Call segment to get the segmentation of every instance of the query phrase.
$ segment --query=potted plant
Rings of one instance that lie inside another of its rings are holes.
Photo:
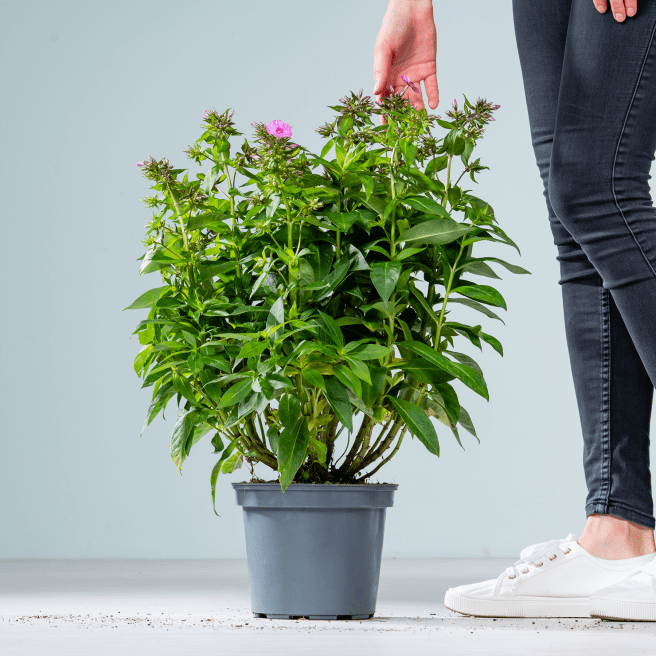
[[[399,449],[406,432],[419,439],[430,453],[439,456],[439,441],[431,416],[450,429],[462,447],[458,425],[476,437],[474,426],[456,391],[463,384],[489,401],[488,389],[480,367],[471,357],[454,349],[454,339],[466,339],[481,350],[483,341],[503,356],[502,346],[493,335],[449,317],[461,304],[501,321],[491,307],[507,309],[502,295],[491,286],[470,280],[467,276],[499,277],[487,262],[496,262],[516,274],[530,272],[497,258],[472,256],[473,244],[482,240],[518,247],[499,226],[491,206],[460,186],[461,179],[487,169],[471,154],[498,106],[481,99],[447,111],[448,121],[413,108],[403,93],[392,91],[377,106],[361,93],[339,100],[336,119],[316,130],[328,140],[318,157],[293,141],[290,126],[278,120],[254,124],[256,147],[245,139],[240,152],[231,148],[230,138],[243,135],[233,127],[232,112],[206,111],[201,138],[184,151],[198,166],[208,160],[210,169],[191,180],[187,170],[174,168],[167,159],[138,162],[157,194],[142,200],[155,211],[148,228],[140,274],[158,271],[164,284],[145,293],[127,308],[150,310],[134,331],[143,346],[134,361],[135,372],[154,390],[142,432],[175,395],[179,411],[170,442],[171,457],[179,470],[194,445],[212,430],[211,443],[219,457],[210,474],[213,506],[218,475],[249,465],[252,481],[232,484],[245,518],[252,611],[262,617],[368,618],[375,610],[386,507],[392,506],[396,485],[366,483]],[[253,463],[264,463],[279,475],[269,483],[254,476]],[[447,131],[440,139],[431,135],[435,123]],[[382,114],[388,123],[375,127],[371,116]],[[246,180],[239,188],[236,173]]]

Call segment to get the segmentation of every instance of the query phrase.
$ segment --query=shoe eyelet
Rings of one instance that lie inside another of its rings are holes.
[[[553,558],[550,557],[549,560],[552,561],[556,559],[557,558],[557,554],[554,554]]]
[[[535,564],[536,567],[541,567],[545,564],[542,562],[538,564]]]
[[[564,552],[565,555],[569,554],[571,552],[571,548],[568,548],[567,551]]]
[[[523,574],[527,574],[529,573],[529,569],[527,568],[526,570],[521,573]]]
[[[508,576],[509,579],[514,579],[516,578],[516,574],[515,576]]]

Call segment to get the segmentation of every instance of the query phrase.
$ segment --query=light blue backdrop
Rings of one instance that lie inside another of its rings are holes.
[[[175,417],[175,403],[138,438],[153,388],[141,389],[132,364],[140,346],[132,332],[146,311],[121,311],[143,292],[161,284],[158,274],[137,277],[149,210],[138,200],[152,193],[135,163],[152,155],[182,167],[194,166],[182,151],[200,136],[204,110],[234,108],[237,128],[251,140],[251,122],[281,119],[292,126],[294,139],[318,154],[324,140],[313,130],[334,116],[328,106],[350,90],[372,93],[373,46],[386,8],[385,0],[192,1],[43,2],[11,0],[0,3],[1,93],[2,293],[1,380],[2,446],[0,557],[117,557],[178,558],[245,557],[243,519],[229,482],[246,480],[247,469],[220,479],[217,490],[218,519],[211,510],[209,474],[215,460],[208,439],[197,445],[179,475],[166,450]],[[406,438],[398,455],[372,481],[399,483],[394,507],[387,511],[384,557],[506,557],[533,543],[580,532],[585,520],[581,433],[565,340],[558,269],[539,173],[534,160],[509,2],[435,0],[441,114],[454,98],[483,96],[502,105],[478,150],[487,170],[473,191],[493,205],[501,225],[519,245],[523,256],[501,244],[478,254],[499,256],[531,270],[532,276],[518,276],[501,270],[498,286],[509,304],[504,326],[463,307],[460,318],[478,323],[501,340],[506,350],[503,358],[486,346],[482,354],[467,343],[459,347],[480,362],[490,389],[490,403],[463,387],[460,393],[482,440],[480,445],[464,431],[465,452],[439,423],[443,454],[438,460],[417,441]],[[271,469],[258,465],[258,475],[271,479]]]

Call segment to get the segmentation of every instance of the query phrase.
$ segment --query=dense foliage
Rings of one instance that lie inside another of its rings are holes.
[[[486,168],[471,154],[497,107],[481,99],[447,111],[448,121],[413,108],[403,94],[392,92],[377,106],[361,93],[340,100],[335,121],[316,130],[328,140],[319,157],[292,141],[290,127],[280,121],[254,124],[256,148],[245,139],[240,151],[231,150],[230,137],[243,135],[233,127],[232,113],[205,112],[202,136],[185,151],[197,165],[209,160],[212,168],[190,180],[187,170],[173,168],[167,159],[139,162],[158,195],[143,199],[153,210],[140,274],[159,271],[165,284],[140,296],[128,309],[149,308],[148,316],[134,330],[143,346],[133,366],[153,395],[142,432],[176,395],[179,415],[171,436],[170,453],[179,470],[193,445],[213,429],[212,443],[219,458],[211,473],[212,499],[218,475],[258,461],[277,471],[283,492],[291,482],[352,483],[367,480],[398,451],[406,431],[417,437],[431,454],[439,455],[438,435],[429,417],[436,417],[460,441],[458,425],[477,436],[469,415],[457,398],[456,380],[489,401],[488,389],[479,365],[469,356],[454,350],[454,339],[466,339],[481,350],[483,341],[503,356],[502,345],[480,325],[470,326],[449,318],[452,310],[462,304],[500,321],[492,307],[507,309],[502,295],[492,287],[464,278],[470,275],[499,278],[487,262],[494,262],[517,274],[530,272],[497,258],[472,256],[473,243],[484,240],[518,247],[499,226],[491,206],[460,187],[460,180]],[[439,140],[430,131],[437,124],[447,131]],[[375,126],[371,116],[382,114],[388,123]],[[338,449],[337,439],[346,430],[346,448]],[[236,187],[236,172],[247,181]],[[456,164],[464,169],[454,182]]]

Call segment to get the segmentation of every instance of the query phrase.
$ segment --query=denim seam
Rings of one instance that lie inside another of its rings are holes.
[[[624,505],[613,503],[608,504],[598,503],[590,503],[586,505],[586,516],[593,514],[615,515],[644,526],[653,530],[656,523],[653,515],[646,515],[642,512],[628,507]]]
[[[625,131],[627,122],[633,108],[635,97],[642,78],[646,63],[649,58],[656,33],[656,22],[655,24],[652,33],[635,85],[632,97],[627,110],[617,144],[612,170],[611,184],[615,204],[622,217],[625,224],[649,268],[656,278],[656,271],[647,257],[635,234],[631,228],[619,204],[616,193],[615,186],[615,178],[617,162],[619,151]]]
[[[611,373],[610,368],[611,364],[610,357],[610,322],[609,291],[600,285],[601,315],[601,393],[601,440],[602,460],[601,485],[600,496],[605,498],[607,504],[610,497],[612,455],[610,441],[610,381]]]
[[[590,507],[595,508],[594,512],[598,512],[596,508],[600,506],[603,510],[603,514],[611,514],[608,509],[615,507],[632,513],[639,516],[643,517],[648,520],[654,520],[654,515],[637,509],[622,502],[614,501],[606,501],[600,500],[598,501],[591,501],[586,504],[586,509]]]

